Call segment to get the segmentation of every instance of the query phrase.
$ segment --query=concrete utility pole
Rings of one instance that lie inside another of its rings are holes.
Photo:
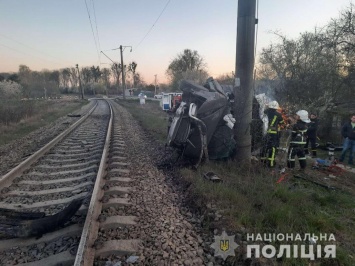
[[[78,72],[79,86],[81,93],[81,99],[84,99],[84,93],[81,83],[80,74],[78,64],[76,64],[76,67]]]
[[[117,98],[119,95],[119,75],[118,64],[115,63],[114,65],[115,65],[117,76]]]
[[[155,74],[155,96],[157,93],[157,85],[156,87],[157,79],[157,74]]]
[[[123,99],[125,99],[125,75],[124,71],[123,56],[123,51],[122,46],[121,44],[119,48],[120,50],[121,55],[121,59],[122,75],[122,83]]]
[[[255,26],[257,22],[255,15],[256,11],[256,0],[238,0],[237,40],[236,51],[236,62],[235,77],[234,92],[235,96],[234,111],[236,122],[234,129],[234,134],[236,142],[236,160],[239,162],[243,161],[249,164],[251,156],[251,139],[250,128],[252,120],[252,105],[254,93],[253,90],[253,79],[254,57],[255,35]]]

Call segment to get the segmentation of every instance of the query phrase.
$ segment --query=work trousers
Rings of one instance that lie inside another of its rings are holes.
[[[311,155],[314,157],[318,156],[317,155],[316,138],[317,137],[308,137],[306,141],[305,149],[305,153],[308,154],[309,154],[309,150],[308,148],[310,142],[311,148]]]
[[[291,144],[289,148],[288,155],[288,163],[287,161],[288,168],[295,168],[295,156],[299,157],[298,158],[301,169],[305,169],[306,167],[306,160],[304,148],[304,145],[299,144],[297,145],[293,145]]]
[[[261,160],[265,161],[269,167],[274,168],[276,163],[275,160],[275,159],[277,148],[279,144],[279,135],[276,133],[267,133],[263,141],[263,147],[261,151]]]

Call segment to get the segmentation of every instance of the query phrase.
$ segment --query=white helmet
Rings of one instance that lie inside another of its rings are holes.
[[[306,110],[300,110],[296,113],[299,117],[300,115],[300,118],[303,122],[308,123],[310,123],[311,122],[309,118],[308,113]]]
[[[271,101],[268,105],[269,108],[274,109],[279,109],[280,108],[278,102],[276,101]]]

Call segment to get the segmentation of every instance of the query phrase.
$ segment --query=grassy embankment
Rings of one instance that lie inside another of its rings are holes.
[[[60,117],[70,113],[88,103],[87,101],[71,100],[73,101],[55,100],[49,101],[41,100],[25,101],[13,100],[11,101],[2,101],[0,111],[1,122],[0,125],[0,145],[3,145],[20,138],[41,127],[56,120]]]
[[[191,183],[190,190],[196,199],[197,203],[216,206],[222,216],[222,220],[213,220],[209,224],[221,228],[226,228],[229,233],[240,233],[245,240],[247,233],[260,234],[279,233],[300,234],[303,238],[305,233],[335,235],[337,248],[336,259],[318,259],[311,265],[355,265],[355,187],[346,192],[342,190],[329,190],[323,187],[295,178],[290,173],[284,181],[278,184],[276,183],[280,176],[267,170],[256,164],[251,167],[240,166],[237,162],[211,162],[200,167],[196,170],[186,169],[181,169],[182,176]],[[146,106],[140,108],[138,100],[133,101],[127,101],[123,104],[141,124],[150,132],[152,137],[162,141],[166,140],[166,114],[161,111],[157,102],[147,102]],[[306,259],[283,258],[273,262],[280,265],[309,265],[310,261]],[[224,182],[218,184],[205,181],[202,177],[207,171],[212,171],[222,178]],[[272,243],[276,246],[282,244],[300,245],[309,244],[305,241]],[[355,175],[346,175],[337,177],[340,183],[342,178],[355,181]],[[307,173],[311,179],[313,174],[319,174],[318,170],[312,170],[308,166]],[[318,242],[320,245],[334,244],[334,242]]]

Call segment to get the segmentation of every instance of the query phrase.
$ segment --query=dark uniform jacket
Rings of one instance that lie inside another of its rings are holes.
[[[277,134],[279,124],[283,124],[284,122],[281,114],[274,109],[269,108],[263,112],[268,116],[269,124],[267,133],[272,134]]]
[[[309,138],[313,138],[316,139],[317,135],[317,132],[319,120],[316,118],[314,119],[309,119],[312,121],[308,124],[307,125],[308,129],[307,130],[307,135]]]
[[[355,127],[353,128],[351,124],[351,122],[348,122],[343,125],[341,133],[344,138],[348,138],[347,137],[352,140],[355,140]]]
[[[306,143],[306,140],[307,124],[301,120],[297,120],[296,125],[295,123],[292,127],[292,132],[290,144],[294,146],[303,145],[307,144]]]

